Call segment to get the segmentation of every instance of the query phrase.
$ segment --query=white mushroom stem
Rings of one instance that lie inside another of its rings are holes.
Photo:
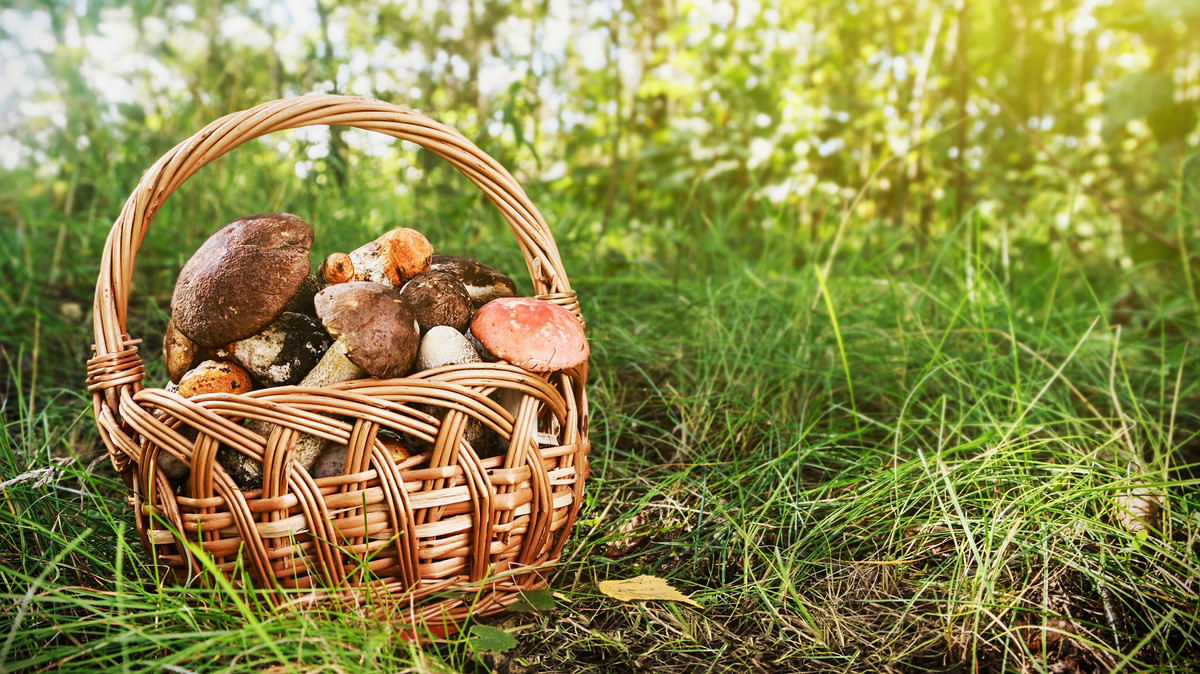
[[[514,432],[516,420],[524,394],[518,390],[505,388],[499,391],[496,395],[496,400],[514,418]],[[511,443],[502,439],[501,446],[507,451]]]
[[[304,378],[299,385],[306,387],[321,387],[364,377],[366,372],[346,357],[346,341],[338,338],[326,352],[318,363]]]
[[[556,418],[551,415],[549,423],[548,432],[544,432],[535,429],[533,436],[536,445],[540,447],[552,447],[561,444],[559,440],[560,427]],[[521,401],[524,396],[522,392],[512,389],[503,389],[497,393],[497,402],[509,412],[515,419],[518,413]]]
[[[376,282],[393,288],[395,284],[387,272],[392,267],[388,246],[376,240],[368,243],[350,252],[349,256],[353,266],[355,280]]]
[[[306,387],[320,387],[364,377],[366,372],[349,360],[345,355],[346,345],[344,340],[337,340],[326,352],[320,361],[298,385]],[[307,434],[299,434],[293,453],[293,461],[307,470],[311,468],[328,443],[327,439]],[[268,438],[275,425],[268,422],[255,420],[247,425],[247,429]],[[247,472],[261,475],[261,466],[246,465]]]
[[[444,325],[431,328],[422,339],[418,353],[416,366],[418,371],[422,371],[450,365],[456,365],[480,362],[480,357],[472,346],[463,335],[453,328]],[[468,418],[462,437],[478,451],[480,450],[478,443],[483,436],[485,429],[477,418]],[[439,420],[444,421],[448,408],[431,405],[427,410]]]

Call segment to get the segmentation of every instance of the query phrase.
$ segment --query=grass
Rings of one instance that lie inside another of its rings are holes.
[[[724,194],[670,227],[598,230],[550,188],[533,190],[554,228],[582,302],[592,341],[593,470],[584,510],[553,583],[555,609],[512,613],[483,621],[513,633],[519,645],[505,652],[478,649],[469,634],[420,648],[395,628],[350,610],[271,613],[248,594],[161,584],[136,538],[120,484],[104,459],[81,386],[90,333],[90,294],[103,237],[131,182],[117,176],[93,186],[90,203],[68,207],[19,175],[0,197],[13,226],[0,229],[3,400],[0,446],[0,666],[1,670],[340,671],[1012,671],[1186,670],[1200,666],[1200,344],[1200,311],[1175,258],[1123,270],[1061,241],[1014,237],[1010,251],[982,243],[995,224],[974,213],[935,241],[915,241],[878,223],[852,220],[833,260],[828,241],[792,235],[789,212],[759,204],[747,194]],[[318,221],[316,260],[396,221],[415,222],[446,249],[470,251],[515,272],[523,267],[492,213],[447,174],[431,174],[432,190],[397,199],[368,182],[346,194],[278,178],[252,161],[231,159],[207,170],[168,203],[139,256],[130,326],[155,354],[173,276],[204,233],[243,212],[283,207]],[[665,577],[704,608],[662,603],[621,604],[598,593],[597,582],[645,573]],[[1165,496],[1157,523],[1139,533],[1120,526],[1113,509],[1130,488],[1147,486]],[[161,365],[150,357],[149,381],[162,381]]]

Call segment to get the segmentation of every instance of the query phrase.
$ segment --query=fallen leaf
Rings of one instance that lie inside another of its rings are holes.
[[[668,584],[664,579],[648,575],[642,575],[628,580],[612,581],[601,581],[598,587],[601,593],[621,601],[676,601],[685,603],[698,608],[703,607]]]
[[[484,625],[473,625],[470,630],[469,644],[476,650],[483,651],[504,652],[517,646],[517,641],[512,635],[501,629]]]
[[[622,523],[617,529],[616,533],[621,535],[622,537],[610,543],[604,554],[608,557],[613,558],[624,556],[633,550],[645,537],[644,533],[638,535],[634,533],[646,527],[647,521],[645,513],[639,513],[632,518]]]
[[[1163,498],[1160,490],[1147,486],[1136,486],[1116,496],[1114,504],[1114,514],[1117,525],[1136,535],[1148,529],[1157,528],[1159,515]]]
[[[512,604],[506,607],[507,612],[524,612],[547,611],[553,610],[556,606],[554,597],[549,590],[541,589],[521,593],[520,598]]]

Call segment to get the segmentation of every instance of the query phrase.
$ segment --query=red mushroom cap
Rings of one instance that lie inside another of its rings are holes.
[[[588,360],[589,350],[581,321],[565,308],[543,300],[519,297],[494,299],[479,309],[472,320],[470,330],[489,352],[508,362],[533,372],[547,372],[572,368]]]

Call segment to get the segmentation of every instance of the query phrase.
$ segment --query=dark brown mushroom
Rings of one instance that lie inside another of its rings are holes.
[[[305,278],[296,294],[288,301],[284,308],[284,313],[297,313],[316,318],[314,303],[315,294],[324,287],[317,275],[309,274]]]
[[[402,377],[410,371],[415,360],[419,345],[418,325],[396,290],[371,282],[350,282],[327,287],[316,296],[316,308],[325,328],[336,341],[318,364],[301,383],[302,386],[323,386],[366,375],[382,378]]]
[[[233,221],[209,237],[183,267],[176,284],[171,301],[172,315],[178,330],[201,346],[215,347],[246,338],[263,330],[274,321],[305,282],[309,270],[308,251],[313,238],[312,228],[297,216],[284,213],[253,215]]]
[[[419,342],[417,325],[395,289],[371,282],[350,282],[329,286],[317,294],[315,301],[316,308],[325,328],[335,341],[318,363],[298,385],[308,387],[320,387],[365,376],[384,378],[401,377],[408,373],[415,360]],[[296,464],[308,470],[328,444],[325,439],[306,434],[298,437],[292,456]],[[230,468],[245,476],[261,475],[261,465],[237,456],[232,456]],[[253,422],[246,427],[266,438],[271,431],[271,423]]]
[[[431,271],[417,276],[408,281],[400,291],[400,295],[417,321],[423,333],[436,326],[448,326],[459,332],[465,329],[473,313],[471,298],[463,284],[451,273]]]

